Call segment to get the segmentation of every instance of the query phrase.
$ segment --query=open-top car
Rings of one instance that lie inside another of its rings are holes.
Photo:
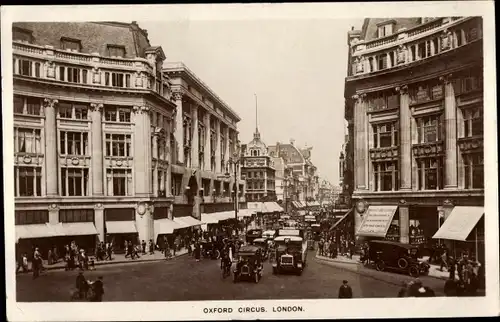
[[[298,230],[279,230],[279,236],[274,239],[276,249],[275,252],[275,257],[272,262],[273,270],[273,274],[278,274],[285,271],[291,271],[301,275],[306,265],[307,259],[307,243]]]
[[[369,242],[369,251],[368,255],[371,262],[374,262],[377,270],[382,271],[390,269],[406,273],[413,277],[417,277],[420,275],[428,275],[430,267],[428,263],[419,260],[419,250],[418,246],[389,241],[374,240]]]
[[[244,246],[240,248],[238,255],[238,261],[234,270],[233,271],[233,282],[237,282],[243,279],[253,280],[256,283],[258,283],[262,277],[263,272],[263,268],[261,254],[261,249],[256,246]]]

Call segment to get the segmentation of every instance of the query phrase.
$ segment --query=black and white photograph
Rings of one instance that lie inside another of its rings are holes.
[[[375,3],[77,6],[2,7],[2,99],[7,307],[9,320],[129,320],[133,319],[190,320],[476,316],[499,314],[498,218],[495,39],[493,1],[461,2]]]

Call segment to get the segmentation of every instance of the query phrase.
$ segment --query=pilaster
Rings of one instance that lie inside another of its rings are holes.
[[[195,103],[191,107],[192,132],[191,153],[191,167],[194,168],[198,168],[199,166],[199,133],[198,128],[199,130],[198,121],[198,107]]]
[[[409,244],[409,238],[410,234],[409,227],[409,207],[406,203],[405,201],[402,201],[398,208],[399,214],[399,222],[400,238],[400,242],[404,244]]]
[[[363,190],[367,189],[367,180],[368,158],[367,160],[368,152],[368,146],[366,112],[366,94],[362,95],[355,95],[353,98],[355,99],[354,112],[354,138],[355,136],[354,149],[355,185],[356,189]]]
[[[102,204],[99,203],[94,205],[94,222],[96,229],[98,233],[99,241],[105,241],[105,226],[104,209]]]
[[[57,204],[51,204],[48,209],[49,217],[49,224],[52,225],[57,225],[59,222],[59,208]]]
[[[158,184],[159,169],[158,164],[159,164],[158,145],[158,136],[155,132],[152,137],[152,155],[153,159],[156,159],[156,163],[152,166],[154,166],[153,173],[153,179],[152,177],[153,183],[153,194],[154,196],[158,196],[159,187]]]
[[[141,197],[149,196],[150,192],[151,168],[151,133],[149,115],[149,108],[146,106],[133,106],[134,116],[134,134],[133,138],[134,152],[134,187],[136,196]]]
[[[400,136],[400,161],[401,185],[400,190],[406,191],[410,191],[412,186],[412,171],[411,152],[412,142],[411,133],[412,135],[411,113],[409,103],[408,87],[406,86],[407,85],[397,88],[400,95],[400,116],[399,120],[400,126],[399,130]]]
[[[229,135],[230,133],[228,125],[227,127],[226,125],[224,129],[225,139],[225,147],[224,160],[224,164],[228,169],[228,171],[231,171],[229,167],[231,166],[228,164],[229,158],[230,157],[229,154],[230,147],[229,146]],[[225,169],[222,170],[225,171]]]
[[[136,207],[135,221],[139,236],[139,240],[143,240],[148,241],[154,238],[154,222],[153,218],[154,208],[153,206],[143,202],[139,202]]]
[[[220,120],[216,118],[215,120],[216,136],[216,148],[215,155],[216,169],[216,173],[220,173],[224,171],[224,169],[221,169],[221,130],[220,128],[221,124]]]
[[[210,139],[210,133],[211,135],[210,128],[210,113],[207,112],[204,117],[204,121],[203,119],[204,124],[205,138],[205,142],[203,142],[204,146],[204,170],[206,171],[210,171],[211,167],[211,160]]]
[[[54,197],[58,195],[58,172],[59,174],[57,163],[57,134],[56,115],[55,106],[58,102],[58,99],[44,98],[44,107],[45,121],[44,125],[45,147],[45,162],[46,170],[45,168],[46,180],[46,194],[50,197]]]
[[[92,123],[91,128],[91,145],[92,154],[91,161],[92,169],[91,167],[92,177],[92,196],[102,196],[104,193],[104,183],[103,162],[102,129],[102,114],[103,104],[97,103],[90,103],[90,114]]]
[[[457,118],[456,103],[453,86],[451,82],[451,74],[441,78],[444,84],[445,90],[444,114],[445,114],[444,120],[445,132],[445,167],[444,171],[445,177],[444,182],[445,189],[457,189],[458,185],[457,164]]]
[[[177,162],[182,163],[184,162],[184,149],[183,116],[183,101],[182,99],[184,94],[180,91],[172,92],[172,96],[177,105],[177,109],[175,115],[175,128],[174,135],[176,143],[177,155]]]

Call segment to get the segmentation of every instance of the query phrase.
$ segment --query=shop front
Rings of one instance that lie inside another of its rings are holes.
[[[113,244],[113,249],[115,253],[125,253],[125,242],[131,242],[135,245],[139,244],[140,242],[135,220],[135,208],[108,208],[104,210],[105,226],[106,242]]]

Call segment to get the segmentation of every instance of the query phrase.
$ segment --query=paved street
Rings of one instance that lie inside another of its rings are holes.
[[[85,272],[86,279],[94,280],[100,275],[104,276],[105,288],[104,301],[164,301],[187,300],[234,300],[257,299],[299,299],[336,298],[339,287],[344,279],[348,280],[353,290],[354,297],[395,297],[400,287],[394,278],[386,280],[379,276],[375,278],[340,269],[318,261],[310,251],[307,266],[302,276],[288,275],[272,275],[270,263],[266,263],[263,278],[259,284],[248,282],[233,283],[231,277],[224,280],[220,277],[219,261],[205,260],[197,263],[187,255],[168,261],[144,263],[117,264],[98,267],[96,271]],[[73,290],[77,271],[69,272],[57,270],[45,272],[39,279],[33,280],[31,275],[18,275],[17,280],[17,301],[69,301],[71,291]],[[395,279],[402,280],[407,278],[402,276]]]

